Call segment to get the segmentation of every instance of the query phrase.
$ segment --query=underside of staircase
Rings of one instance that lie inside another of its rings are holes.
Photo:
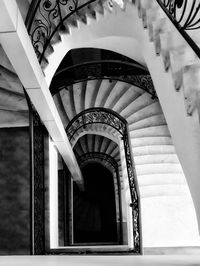
[[[1,95],[0,100],[0,128],[11,127],[23,127],[29,125],[29,111],[26,99],[24,94],[24,90],[22,85],[16,73],[8,59],[2,47],[0,45],[0,55],[1,59],[0,70],[0,91]]]

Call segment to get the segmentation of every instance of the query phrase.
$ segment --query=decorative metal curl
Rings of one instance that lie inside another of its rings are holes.
[[[32,153],[33,158],[32,173],[32,209],[32,233],[33,231],[32,240],[32,251],[34,255],[43,255],[45,248],[45,232],[44,223],[45,225],[44,218],[44,128],[41,122],[40,118],[38,114],[35,110],[30,110],[31,119],[32,135],[31,133],[32,145],[33,148]]]
[[[126,122],[123,118],[123,120],[118,116],[109,110],[105,108],[90,108],[80,113],[71,120],[66,129],[67,135],[70,141],[71,141],[74,135],[80,128],[85,126],[89,124],[100,123],[108,125],[114,128],[123,136],[126,129]]]
[[[183,29],[187,30],[191,30],[195,29],[200,28],[200,21],[199,17],[200,3],[199,3],[195,0],[191,1],[187,0],[158,0],[158,2],[162,2],[164,7],[167,9],[168,9],[169,14],[181,25]]]
[[[106,161],[112,168],[117,174],[118,172],[118,164],[113,157],[105,153],[97,152],[87,152],[89,153],[85,153],[77,158],[77,162],[78,161],[80,167],[86,162],[89,160],[94,159],[100,159],[102,161]]]
[[[51,42],[55,38],[61,38],[54,35],[58,33],[58,31],[65,30],[64,23],[78,11],[83,8],[98,0],[40,0],[36,0],[37,4],[33,3],[30,8],[27,17],[26,22],[28,31],[30,35],[33,46],[37,56],[40,63],[44,57],[46,51]]]
[[[199,47],[193,39],[189,36],[187,32],[193,30],[200,29],[200,5],[199,1],[193,0],[156,0],[160,6],[178,30],[188,43],[197,55],[199,58],[200,56],[200,49]]]

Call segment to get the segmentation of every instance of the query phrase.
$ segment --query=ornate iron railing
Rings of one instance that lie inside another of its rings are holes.
[[[126,121],[117,114],[105,108],[90,108],[80,113],[71,120],[66,129],[67,135],[70,141],[71,141],[74,135],[80,128],[85,127],[90,124],[99,123],[108,125],[114,128],[122,135],[123,135],[126,130]]]
[[[27,93],[25,91],[25,94],[29,109],[29,123],[30,123],[29,127],[30,149],[30,168],[31,186],[30,193],[31,197],[30,204],[30,211],[31,217],[30,226],[31,234],[30,238],[31,242],[31,255],[45,255],[45,215],[44,211],[45,205],[45,199],[44,195],[45,191],[44,160],[44,138],[46,134],[46,131],[40,119],[39,115],[33,106]]]
[[[133,228],[134,248],[133,253],[142,253],[141,240],[140,221],[139,202],[138,193],[139,195],[135,169],[132,153],[130,146],[127,125],[127,121],[122,117],[113,111],[109,109],[98,107],[100,108],[91,108],[83,111],[73,118],[68,125],[66,129],[67,135],[70,141],[76,132],[82,127],[84,127],[89,124],[93,124],[98,123],[105,124],[114,128],[119,132],[123,141],[124,145],[126,163],[127,169],[127,173],[129,182],[131,199],[132,203],[129,205],[132,207],[133,223]]]
[[[97,62],[91,62],[73,66],[71,66],[55,74],[50,86],[50,90],[52,94],[56,93],[64,86],[72,85],[77,82],[80,82],[88,80],[97,79],[105,79],[123,81],[134,85],[139,87],[144,90],[151,95],[153,99],[157,97],[151,77],[148,72],[141,69],[135,65],[128,64],[125,62],[112,60],[114,61],[102,61]]]
[[[78,157],[77,160],[79,164],[80,168],[86,161],[93,159],[91,160],[96,159],[100,159],[102,161],[106,161],[112,168],[116,173],[118,177],[118,164],[113,157],[105,153],[97,152],[89,152],[87,153],[86,153]]]
[[[200,59],[200,49],[198,45],[196,43],[189,35],[189,31],[200,29],[200,5],[199,1],[195,0],[156,0],[160,6],[164,11],[168,17],[172,22],[181,34],[191,47]]]
[[[36,1],[32,1],[27,17],[26,22],[27,29],[30,35],[32,43],[39,61],[41,63],[42,60],[47,49],[53,38],[58,31],[65,31],[66,29],[64,23],[65,21],[75,14],[81,9],[91,4],[98,0],[38,0]]]

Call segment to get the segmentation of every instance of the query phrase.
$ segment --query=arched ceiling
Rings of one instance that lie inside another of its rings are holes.
[[[85,154],[93,153],[106,154],[111,157],[120,165],[121,165],[120,160],[120,154],[119,147],[116,143],[109,139],[103,136],[92,134],[88,134],[79,138],[73,149],[77,158],[77,159],[84,155]]]
[[[78,162],[81,168],[87,164],[93,162],[97,162],[101,164],[114,174],[120,177],[121,179],[121,168],[120,151],[119,147],[116,143],[109,139],[103,136],[92,134],[87,134],[83,136],[79,138],[79,139],[76,143],[73,149],[76,156]]]
[[[130,58],[121,54],[105,49],[89,48],[79,48],[81,49],[76,48],[69,51],[63,59],[58,68],[56,72],[57,73],[64,70],[64,69],[69,67],[74,66],[88,62],[105,61],[118,61],[118,62],[130,64],[130,66],[138,68],[138,72],[139,70],[144,74],[149,74],[147,69],[141,64]]]
[[[154,98],[155,92],[150,75],[147,69],[142,65],[134,60],[130,58],[115,52],[103,49],[91,48],[82,48],[69,51],[63,59],[58,68],[50,85],[50,90],[53,95],[59,90],[67,86],[81,81],[95,79],[99,79],[120,80],[132,84],[141,88],[150,93]]]
[[[64,74],[59,85],[56,89],[56,82],[54,83],[55,87],[51,87],[54,91],[54,100],[58,109],[64,125],[66,128],[69,123],[76,115],[85,110],[96,107],[106,108],[115,112],[127,120],[131,146],[133,150],[134,159],[142,197],[148,197],[154,195],[168,195],[169,191],[163,189],[162,184],[158,187],[156,182],[159,179],[160,184],[170,181],[162,178],[163,175],[172,177],[171,181],[174,188],[170,193],[175,193],[177,184],[179,183],[179,178],[182,174],[182,170],[180,166],[172,143],[170,134],[161,108],[158,99],[153,97],[150,93],[138,86],[122,81],[109,78],[104,77],[91,79],[79,80],[79,71],[78,71],[72,84],[66,86],[64,82]],[[81,130],[76,137],[76,141],[81,138],[87,139],[89,134],[100,135],[99,139],[106,137],[105,132],[109,135],[108,128],[104,128],[102,124],[94,128],[90,127]],[[135,71],[138,63],[129,59],[128,62],[133,65]],[[145,71],[148,76],[148,72],[138,64],[138,71]],[[62,68],[60,68],[56,74],[62,73],[63,63]],[[66,71],[66,79],[69,77]],[[123,64],[123,57],[122,55],[121,60]],[[101,54],[97,52],[97,57]],[[84,55],[80,59],[84,59]]]

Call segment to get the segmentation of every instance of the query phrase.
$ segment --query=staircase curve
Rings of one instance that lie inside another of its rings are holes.
[[[171,97],[164,88],[168,86],[170,90],[174,89],[173,97],[182,86],[188,82],[188,72],[182,77],[179,70],[183,68],[176,61],[181,57],[177,57],[173,54],[182,46],[187,46],[188,55],[197,64],[196,58],[185,43],[181,40],[175,50],[172,41],[180,36],[173,30],[171,35],[168,31],[174,28],[169,22],[160,23],[164,16],[157,5],[156,1],[136,1],[132,2],[126,2],[123,9],[114,3],[111,7],[101,8],[101,13],[97,10],[95,19],[87,14],[87,25],[79,20],[76,28],[68,25],[70,34],[60,33],[59,41],[52,45],[51,51],[46,57],[46,62],[42,66],[49,85],[54,73],[65,54],[71,49],[90,46],[112,50],[126,55],[147,66],[153,79],[154,85],[159,99],[152,99],[149,94],[138,88],[119,81],[111,83],[107,80],[91,80],[86,83],[80,82],[62,90],[53,97],[65,127],[71,119],[82,110],[93,107],[104,107],[114,110],[128,121],[131,142],[141,197],[141,202],[143,237],[144,246],[148,247],[157,246],[164,246],[195,245],[200,243],[197,235],[197,226],[195,222],[195,214],[192,208],[192,201],[182,169],[183,166],[193,197],[194,203],[198,206],[199,199],[195,187],[198,182],[196,179],[197,163],[199,156],[199,142],[194,135],[198,133],[197,116],[195,111],[189,122],[186,113],[175,112],[172,114],[164,98]],[[181,128],[192,126],[190,130],[189,142],[185,144],[185,137],[186,133],[182,132],[182,137],[178,140],[173,118],[183,122]],[[181,108],[189,103],[188,114],[191,114],[196,107],[191,98],[181,92],[184,101],[180,102],[180,98],[173,106],[181,104]],[[168,82],[162,83],[157,77],[158,73],[162,74]],[[195,147],[195,159],[191,162],[191,155],[194,151],[189,147]],[[85,101],[81,96],[81,89],[85,89]],[[189,151],[186,158],[190,157],[188,162],[183,158],[188,148]],[[100,125],[94,132],[102,132]],[[176,150],[182,163],[182,168],[176,154]],[[164,65],[162,60],[156,55],[162,55],[164,59]],[[183,233],[176,235],[178,227]],[[195,231],[190,232],[191,224]],[[190,73],[192,68],[186,68]],[[167,29],[166,35],[162,32]],[[85,105],[79,105],[82,101]],[[93,129],[88,133],[92,134]]]

